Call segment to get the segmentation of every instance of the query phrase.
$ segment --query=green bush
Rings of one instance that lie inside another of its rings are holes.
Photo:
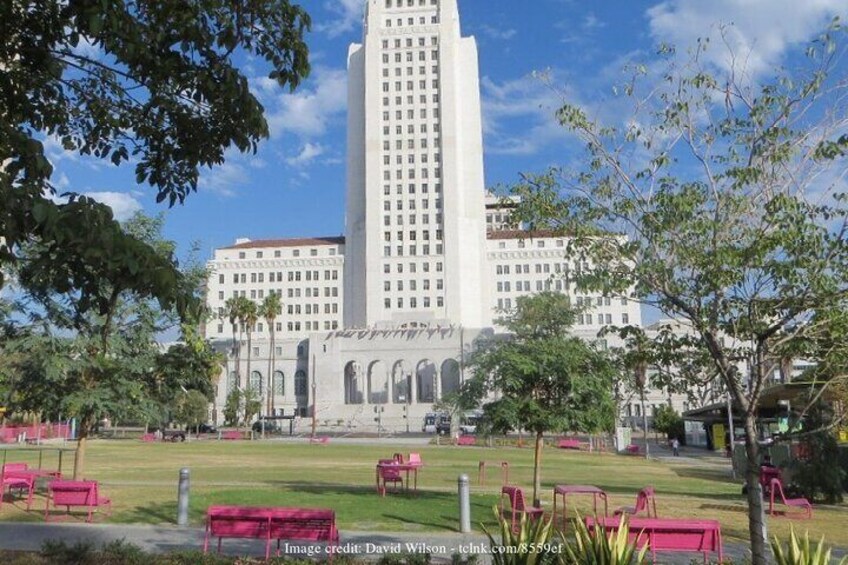
[[[771,543],[776,565],[831,565],[831,549],[825,546],[823,537],[815,547],[810,544],[809,532],[805,532],[803,539],[799,539],[793,528],[791,528],[789,540],[785,548],[775,536]],[[843,565],[848,564],[848,555],[837,563]]]
[[[528,520],[526,514],[522,516],[517,533],[513,531],[511,522],[501,517],[497,507],[492,507],[499,525],[500,542],[496,541],[485,525],[481,525],[484,532],[487,536],[492,547],[502,547],[506,550],[492,554],[492,565],[550,565],[559,563],[562,547],[561,540],[553,540],[554,532],[551,520],[540,519],[536,520]]]
[[[617,531],[604,535],[601,530],[590,531],[583,520],[573,520],[575,534],[574,541],[565,543],[565,552],[560,562],[569,565],[640,565],[645,562],[648,545],[644,545],[641,550],[637,550],[636,545],[629,542],[629,528],[623,515]]]
[[[845,471],[839,463],[839,447],[835,436],[832,431],[824,429],[831,424],[833,417],[830,407],[820,402],[810,409],[804,423],[806,428],[813,430],[818,429],[824,430],[803,437],[802,443],[808,455],[807,459],[795,461],[792,466],[794,472],[792,476],[793,485],[808,499],[830,503],[842,502],[845,477]]]

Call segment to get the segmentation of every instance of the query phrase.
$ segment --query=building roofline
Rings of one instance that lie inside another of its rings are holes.
[[[238,243],[220,249],[226,250],[260,248],[288,247],[344,245],[345,241],[345,236],[321,236],[323,237],[272,239],[254,240]]]

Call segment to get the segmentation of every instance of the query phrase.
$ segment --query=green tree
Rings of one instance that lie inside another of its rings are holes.
[[[227,395],[223,412],[226,425],[233,426],[239,426],[239,416],[241,412],[242,394],[238,387],[234,387]]]
[[[503,433],[516,429],[525,429],[535,433],[534,486],[533,498],[537,501],[540,490],[543,437],[546,432],[580,431],[585,432],[610,431],[614,425],[613,401],[610,393],[614,375],[614,366],[605,353],[582,340],[567,334],[575,321],[575,312],[570,306],[568,297],[559,293],[545,292],[518,299],[515,311],[499,321],[512,335],[506,338],[499,338],[481,346],[470,359],[469,366],[475,375],[463,386],[464,405],[477,404],[494,393],[498,398],[483,404],[485,427]]]
[[[810,46],[795,72],[759,82],[741,66],[747,58],[728,53],[729,69],[716,69],[703,54],[710,44],[702,40],[686,58],[665,46],[657,63],[633,66],[627,83],[617,92],[633,112],[610,127],[588,117],[596,112],[567,103],[556,114],[561,124],[586,145],[587,156],[579,170],[560,169],[527,177],[513,191],[524,200],[513,218],[534,228],[552,228],[570,236],[570,251],[587,267],[574,274],[578,288],[613,295],[631,296],[685,322],[692,332],[692,343],[706,353],[744,422],[749,534],[754,565],[768,562],[762,493],[758,482],[759,450],[756,417],[764,387],[778,360],[794,353],[798,343],[816,343],[824,333],[842,337],[832,341],[844,352],[845,329],[828,312],[845,312],[848,290],[848,210],[836,180],[845,168],[848,84],[836,66],[844,60],[839,27],[835,26]]]
[[[274,380],[275,358],[275,323],[282,310],[282,304],[280,299],[280,295],[272,291],[265,298],[259,308],[259,316],[263,318],[267,324],[270,338],[269,349],[269,355],[266,391],[266,414],[270,415],[274,415],[274,402],[276,393]]]
[[[208,416],[209,400],[205,394],[198,390],[190,390],[178,396],[175,403],[173,413],[175,421],[189,427],[197,426],[206,422]]]
[[[261,104],[251,92],[247,78],[236,66],[237,58],[250,55],[270,68],[268,77],[281,86],[293,88],[309,73],[308,49],[303,36],[311,24],[307,12],[286,0],[264,0],[236,3],[219,0],[201,0],[189,4],[155,0],[97,2],[92,0],[39,0],[34,3],[14,1],[0,4],[4,40],[0,56],[3,79],[0,83],[0,197],[0,265],[16,259],[21,244],[35,238],[48,242],[71,240],[79,232],[96,232],[90,254],[116,251],[108,245],[109,228],[85,220],[101,206],[84,199],[70,207],[54,203],[53,169],[45,154],[43,141],[47,136],[59,141],[64,149],[119,165],[132,161],[137,182],[149,184],[157,192],[157,201],[182,202],[197,186],[199,168],[223,163],[225,151],[232,146],[242,152],[255,151],[259,141],[269,135]]]
[[[682,417],[670,406],[664,404],[659,406],[654,414],[653,421],[653,425],[657,432],[664,434],[669,438],[676,438],[682,442],[685,438],[685,432],[684,423]]]
[[[245,425],[249,425],[252,422],[253,418],[259,414],[262,408],[262,401],[258,392],[247,386],[242,395],[242,405],[243,421]]]

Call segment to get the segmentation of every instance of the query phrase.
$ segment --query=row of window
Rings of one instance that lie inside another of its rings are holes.
[[[420,215],[422,225],[423,224],[430,224],[430,216],[427,212]],[[408,221],[409,225],[415,225],[417,222],[418,214],[409,214]],[[400,226],[404,225],[404,217],[401,213],[396,216],[396,225]],[[391,226],[391,215],[383,215],[383,222],[384,226]],[[442,214],[438,212],[435,216],[435,223],[440,226],[442,222]]]
[[[308,315],[313,314],[320,314],[319,304],[307,304],[303,305],[299,304],[290,305],[287,306],[287,313],[290,315],[300,315],[302,312],[302,305],[304,313]],[[338,303],[324,303],[324,314],[338,314],[339,310]]]
[[[403,169],[395,169],[395,180],[402,180],[403,178],[412,179],[416,179],[416,169],[412,168],[408,168],[406,178],[403,174]],[[420,178],[425,179],[429,178],[429,172],[431,169],[427,168],[422,168],[420,172]],[[387,168],[383,173],[383,179],[387,181],[392,179],[391,171]],[[437,166],[432,169],[435,178],[441,178],[441,168]]]
[[[416,0],[386,0],[385,7],[389,9],[393,7],[400,8],[404,7],[404,1],[406,6],[407,7],[414,7],[416,3]],[[417,5],[421,7],[425,6],[428,0],[417,0]],[[437,5],[437,0],[429,0],[429,4],[434,6]]]
[[[397,280],[395,285],[397,291],[403,291],[406,283],[406,285],[410,291],[416,291],[418,288],[418,281],[414,280],[410,280],[406,281],[402,280]],[[430,279],[423,279],[421,282],[422,290],[430,290],[431,286]],[[443,290],[444,286],[444,279],[436,279],[436,290]],[[392,285],[390,280],[384,280],[384,291],[388,292],[392,290]]]
[[[403,76],[403,68],[399,66],[393,67],[395,79]],[[418,65],[418,75],[428,75],[427,65]],[[406,76],[411,78],[414,74],[414,66],[406,66]],[[432,74],[438,74],[439,70],[438,64],[434,64],[429,67]],[[383,67],[382,72],[383,78],[389,78],[390,74],[388,67]],[[390,92],[388,82],[383,82],[383,92],[386,93]],[[390,101],[390,97],[383,97],[383,106],[389,106]],[[401,105],[403,98],[399,96],[395,98],[396,105]],[[426,60],[426,59],[422,51],[419,58],[421,62]],[[422,95],[420,99],[422,103],[426,103],[426,96]],[[399,86],[401,82],[396,82],[396,91],[402,90]],[[433,51],[433,59],[437,58],[437,52]],[[411,83],[408,83],[408,90],[412,90]],[[412,98],[408,97],[409,103],[412,104]],[[434,102],[437,102],[437,96],[434,96]]]
[[[306,270],[302,276],[301,271],[288,271],[287,278],[289,282],[297,282],[302,280],[311,281],[316,281],[320,280],[320,271],[316,270]],[[235,284],[247,284],[248,277],[248,273],[234,273],[231,281]],[[251,272],[249,278],[252,284],[265,282],[265,272]],[[268,272],[268,282],[283,282],[283,271]],[[338,270],[325,270],[323,280],[338,280],[339,276]],[[219,274],[219,284],[225,284],[225,274]]]
[[[418,186],[416,183],[408,183],[408,194],[415,194]],[[423,194],[429,193],[429,183],[420,183],[420,189]],[[391,185],[385,184],[383,187],[383,194],[387,196],[391,194]],[[396,184],[396,194],[403,194],[403,184]],[[434,188],[436,193],[441,193],[442,183],[435,183]]]
[[[408,164],[416,164],[416,153],[409,153],[406,160]],[[429,163],[429,153],[420,153],[420,161],[423,163]],[[402,154],[395,154],[395,164],[402,165],[404,161]],[[383,157],[384,165],[391,165],[391,155],[385,153]],[[439,163],[441,162],[441,157],[440,153],[436,153],[432,156],[434,157],[434,162]],[[384,149],[388,150],[389,141],[384,141]],[[398,140],[399,146],[402,140]]]
[[[304,396],[308,395],[308,379],[306,373],[299,369],[294,376],[294,392],[295,396]],[[262,374],[258,371],[252,371],[246,387],[260,395],[265,387]],[[276,395],[285,396],[285,376],[282,371],[276,370],[273,375],[273,389]],[[233,370],[229,376],[227,384],[229,393],[241,386],[238,374]]]
[[[553,273],[564,273],[568,274],[570,267],[568,263],[535,263],[535,274],[551,274],[551,265],[553,265]],[[531,274],[530,263],[513,265],[507,264],[500,264],[496,265],[496,275],[509,275],[513,269],[516,274]],[[578,263],[574,263],[574,269],[579,270],[582,266]],[[583,262],[582,268],[588,270],[588,263]]]
[[[416,241],[418,238],[418,232],[414,231],[408,231],[408,237],[409,241]],[[430,241],[430,230],[423,230],[421,233],[421,239],[425,241]],[[384,231],[384,241],[388,242],[392,242],[392,232],[388,231]],[[435,240],[443,240],[443,234],[441,229],[435,230]],[[404,231],[397,231],[396,240],[399,241],[404,241]]]
[[[426,25],[428,19],[424,16],[419,16],[417,20],[418,25]],[[416,25],[416,18],[412,17],[406,18],[406,25],[411,26]],[[439,23],[439,19],[438,15],[430,16],[429,20],[431,24],[435,24]],[[404,24],[404,18],[396,18],[396,23],[397,27],[402,27]],[[385,19],[385,27],[389,28],[392,27],[392,19]]]
[[[415,199],[409,199],[407,204],[406,209],[411,210],[416,210],[420,204],[421,209],[428,210],[430,209],[430,200],[427,198],[422,198],[420,201]],[[383,204],[383,211],[388,212],[392,211],[391,199],[384,199]],[[404,203],[402,199],[397,199],[395,202],[395,210],[400,211],[404,211]],[[439,197],[434,200],[434,207],[439,210],[442,208],[442,201]]]
[[[557,291],[562,291],[567,288],[567,281],[563,281],[562,279],[554,280],[536,280],[535,288],[536,292],[547,291],[554,289]],[[530,281],[515,281],[515,292],[521,292],[523,291],[527,292],[531,291],[531,286]],[[511,292],[512,286],[510,281],[498,281],[496,285],[497,292]]]
[[[403,245],[397,245],[395,248],[395,252],[394,256],[398,257],[409,256],[418,256],[419,247],[414,244],[408,246],[408,250],[405,254],[405,249]],[[431,246],[428,244],[423,244],[420,248],[421,252],[420,255],[427,256],[431,254]],[[392,257],[392,247],[389,245],[385,245],[383,253],[383,257]],[[436,244],[434,255],[443,255],[443,244]]]
[[[287,298],[299,298],[304,295],[306,298],[317,297],[321,295],[318,287],[308,287],[304,289],[298,288],[289,288],[287,291]],[[261,300],[265,298],[265,289],[252,289],[248,292],[251,300]],[[339,293],[338,287],[324,287],[323,297],[338,297]],[[234,290],[231,297],[248,297],[247,291],[243,290]],[[281,297],[283,296],[282,289],[268,289],[268,295],[275,294]],[[224,291],[218,291],[218,299],[222,301],[226,298]]]
[[[319,251],[316,247],[309,250],[309,256],[319,256]],[[258,259],[264,258],[265,252],[263,251],[255,251],[254,257]],[[301,257],[301,249],[292,249],[292,257]],[[241,250],[238,254],[238,259],[247,259],[247,252]],[[330,247],[327,254],[330,256],[335,256],[337,252],[336,248]],[[274,258],[278,258],[282,257],[282,250],[274,250],[273,255]]]
[[[417,297],[411,297],[408,302],[409,308],[412,309],[417,309],[419,306],[419,302]],[[431,308],[431,297],[423,297],[421,300],[421,308]],[[398,297],[395,302],[397,309],[404,309],[405,299],[402,297]],[[444,296],[436,296],[436,307],[440,308],[444,307]],[[392,308],[392,298],[384,298],[384,308],[388,310]]]
[[[417,273],[417,263],[412,262],[408,264],[408,273]],[[424,261],[421,265],[422,272],[426,273],[430,272],[430,263]],[[404,273],[404,263],[398,262],[396,265],[396,272],[400,274]],[[384,274],[391,274],[391,266],[388,262],[383,265],[383,270]],[[435,272],[443,272],[443,262],[435,262]]]
[[[301,321],[289,321],[286,325],[288,333],[304,331],[318,331],[322,329],[322,323],[318,321],[307,321],[302,323]],[[339,327],[339,322],[335,320],[323,322],[323,330],[337,330]],[[224,334],[225,329],[224,324],[218,324],[218,334]],[[275,331],[282,332],[282,327],[281,323],[277,323]],[[257,329],[256,332],[262,332],[262,329]]]

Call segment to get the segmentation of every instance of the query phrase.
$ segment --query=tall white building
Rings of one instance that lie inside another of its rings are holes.
[[[264,396],[271,389],[278,412],[314,415],[321,427],[415,429],[441,396],[458,388],[465,378],[464,362],[478,340],[496,333],[493,320],[515,307],[518,298],[548,289],[570,295],[573,303],[584,308],[574,333],[593,340],[604,325],[641,323],[639,305],[625,297],[603,297],[578,294],[568,276],[582,266],[567,254],[567,240],[551,233],[510,231],[509,215],[517,201],[502,201],[485,192],[477,56],[475,39],[461,36],[456,0],[367,0],[362,43],[349,48],[347,199],[345,237],[257,241],[241,240],[214,253],[208,292],[211,310],[221,312],[227,297],[242,296],[259,301],[271,291],[281,295],[283,306],[272,347],[267,321],[257,321],[249,353],[243,346],[239,368],[232,354],[217,396],[217,417],[232,387],[254,387]],[[223,315],[207,325],[207,335],[231,353],[231,337],[236,331]],[[244,360],[248,353],[252,361],[248,377]]]
[[[461,36],[456,0],[367,0],[363,42],[350,47],[348,57],[348,151],[345,292],[347,296],[344,321],[347,327],[393,326],[400,323],[415,327],[454,323],[469,327],[485,327],[491,322],[487,299],[489,284],[485,266],[485,224],[483,214],[484,187],[481,117],[476,43],[473,38]]]

